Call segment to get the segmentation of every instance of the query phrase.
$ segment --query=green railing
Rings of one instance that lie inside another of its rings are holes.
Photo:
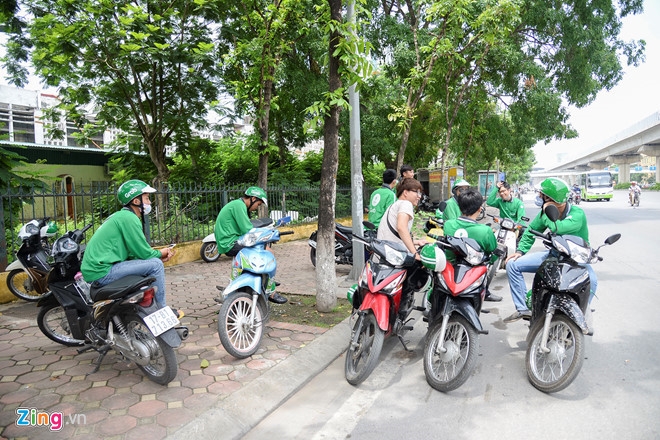
[[[116,187],[105,182],[92,182],[85,184],[72,184],[65,187],[60,183],[45,188],[33,187],[23,187],[18,189],[0,188],[0,241],[6,238],[6,247],[0,242],[0,269],[4,268],[3,261],[12,261],[15,252],[20,245],[17,234],[22,225],[33,219],[47,217],[57,222],[60,233],[92,224],[88,237],[98,228],[107,217],[121,208],[116,198]],[[151,244],[155,246],[201,239],[212,232],[218,212],[226,203],[241,196],[247,186],[241,185],[216,186],[196,183],[184,184],[172,184],[152,195],[152,213],[149,217],[148,234]],[[269,215],[275,219],[291,214],[294,223],[308,223],[317,221],[319,193],[319,187],[293,187],[278,186],[267,188]],[[335,217],[346,217],[351,215],[351,190],[347,187],[337,187]]]

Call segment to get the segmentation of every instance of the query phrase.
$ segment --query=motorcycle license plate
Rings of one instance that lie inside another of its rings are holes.
[[[147,326],[154,336],[158,336],[168,330],[174,327],[180,323],[178,318],[169,306],[160,309],[153,313],[144,317],[144,320]]]

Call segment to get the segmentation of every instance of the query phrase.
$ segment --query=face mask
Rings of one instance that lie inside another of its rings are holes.
[[[543,199],[539,196],[537,195],[535,199],[535,205],[538,207],[542,207],[544,203]]]
[[[152,204],[144,204],[143,207],[143,211],[144,215],[149,215],[151,211],[152,206],[150,205]]]

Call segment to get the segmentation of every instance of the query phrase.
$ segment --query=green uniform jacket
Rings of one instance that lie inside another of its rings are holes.
[[[459,218],[449,220],[444,223],[444,232],[446,236],[465,237],[473,239],[479,244],[482,250],[488,253],[493,252],[497,247],[497,241],[493,231],[488,225],[478,223],[474,220],[464,217],[457,217]]]
[[[495,186],[487,199],[487,205],[494,207],[499,209],[499,216],[503,218],[508,218],[520,224],[522,217],[526,216],[523,201],[513,196],[510,201],[504,201],[502,198],[498,197],[498,188]]]
[[[443,212],[443,219],[445,222],[452,219],[455,219],[461,216],[462,214],[455,198],[456,197],[452,197],[447,200],[445,208]]]
[[[396,198],[393,190],[387,185],[383,185],[382,187],[373,192],[370,199],[369,212],[369,221],[378,227],[387,208],[394,203]]]
[[[243,235],[254,227],[250,220],[247,207],[242,198],[230,202],[222,208],[217,217],[214,229],[214,232],[219,254],[223,254],[230,250],[239,237]]]
[[[82,276],[89,284],[107,275],[114,264],[128,260],[146,260],[152,258],[160,258],[162,254],[159,250],[151,248],[144,235],[140,218],[132,211],[127,208],[116,212],[107,219],[93,235],[86,247],[81,267]]]
[[[560,235],[573,235],[578,236],[589,243],[587,220],[583,210],[577,206],[568,204],[563,217],[556,222],[556,225],[547,218],[542,211],[532,220],[522,236],[516,250],[523,254],[527,253],[535,242],[535,236],[529,230],[530,228],[538,232],[543,233],[548,229]]]

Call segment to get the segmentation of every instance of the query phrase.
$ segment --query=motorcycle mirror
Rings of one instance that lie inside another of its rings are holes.
[[[362,222],[363,226],[364,226],[368,229],[373,230],[377,229],[376,228],[374,224],[366,220]]]
[[[559,219],[560,214],[558,209],[555,205],[551,204],[549,204],[544,208],[544,212],[550,221],[555,222]]]
[[[621,235],[620,232],[609,237],[605,240],[605,244],[610,245],[616,242],[620,239]]]

